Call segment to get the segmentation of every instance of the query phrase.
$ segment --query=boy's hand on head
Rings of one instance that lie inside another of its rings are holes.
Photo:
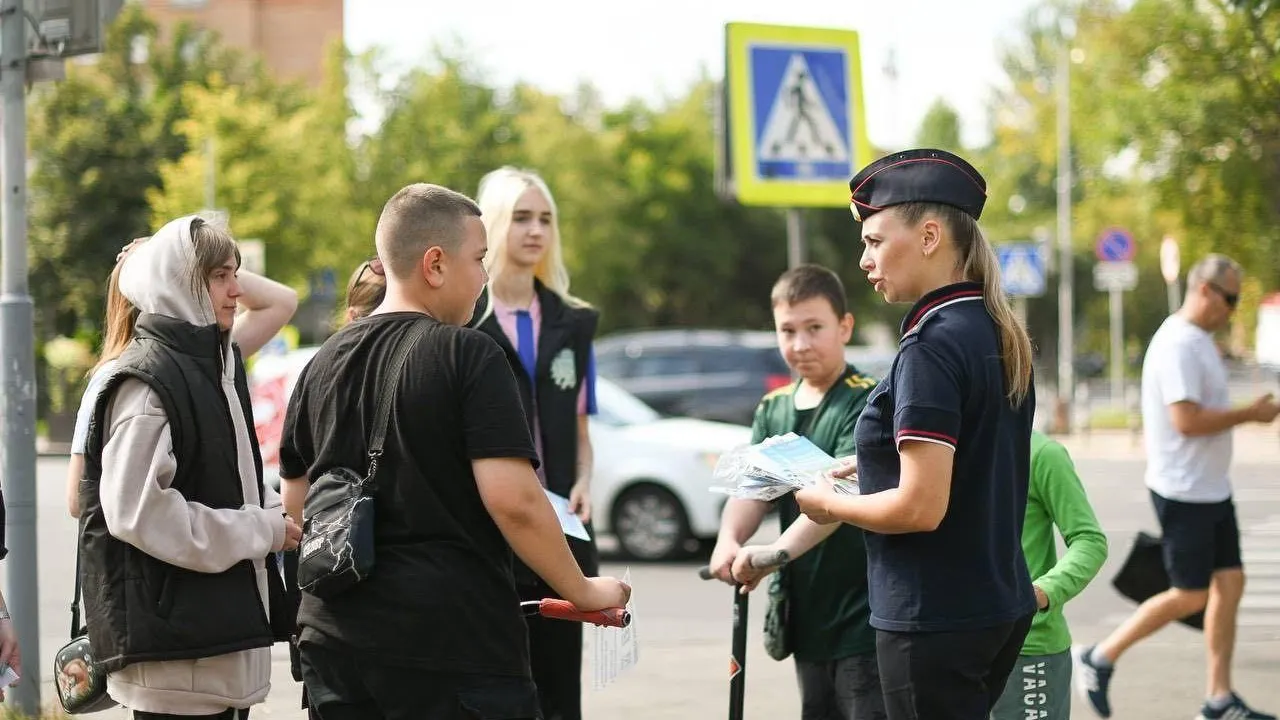
[[[150,236],[144,237],[136,238],[126,245],[122,247],[116,257],[116,261],[117,263],[130,253],[137,245],[148,240]]]

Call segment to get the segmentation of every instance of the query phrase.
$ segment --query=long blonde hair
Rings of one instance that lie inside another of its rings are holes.
[[[996,324],[999,336],[1007,397],[1015,405],[1020,405],[1029,393],[1032,376],[1032,349],[1030,339],[1024,327],[1018,321],[1003,291],[998,260],[976,220],[962,210],[953,206],[933,203],[907,203],[892,207],[906,224],[915,227],[927,217],[934,217],[947,228],[960,255],[964,277],[969,281],[981,283],[986,307]]]
[[[107,363],[117,358],[122,354],[134,337],[134,330],[139,311],[122,293],[119,286],[119,279],[123,261],[118,261],[109,276],[105,306],[104,337],[102,350],[98,361],[90,371],[90,375]]]
[[[585,306],[585,302],[569,294],[570,277],[564,264],[559,225],[559,213],[553,196],[544,180],[535,171],[504,166],[485,175],[479,186],[477,200],[488,237],[488,251],[485,262],[490,292],[495,281],[505,271],[508,261],[507,245],[515,207],[521,196],[530,188],[536,188],[544,197],[551,209],[551,227],[546,251],[534,270],[534,275],[544,286],[570,305]],[[489,316],[493,305],[490,300],[480,319]]]

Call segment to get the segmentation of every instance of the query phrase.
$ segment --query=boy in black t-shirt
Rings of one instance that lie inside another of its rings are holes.
[[[626,605],[631,589],[614,578],[584,578],[534,472],[536,458],[511,370],[497,344],[488,335],[465,328],[484,283],[485,231],[475,204],[465,196],[438,186],[418,184],[405,187],[386,204],[377,228],[378,254],[385,268],[386,299],[371,316],[351,323],[328,340],[300,376],[288,410],[280,454],[286,508],[298,518],[309,479],[337,466],[364,468],[377,395],[398,340],[417,323],[431,323],[400,376],[377,478],[375,572],[340,596],[324,600],[304,594],[299,616],[303,677],[310,704],[324,720],[347,718],[470,717],[538,718],[537,697],[530,676],[526,636],[512,575],[512,550],[565,598],[584,611]]]

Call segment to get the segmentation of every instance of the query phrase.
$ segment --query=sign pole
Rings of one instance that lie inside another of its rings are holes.
[[[1074,276],[1072,236],[1071,197],[1070,95],[1069,86],[1070,71],[1069,48],[1064,44],[1059,53],[1056,81],[1058,96],[1056,105],[1057,117],[1057,242],[1060,255],[1058,294],[1058,351],[1057,396],[1059,408],[1058,416],[1064,432],[1070,432],[1075,401],[1074,357],[1075,353],[1074,320]]]
[[[1021,295],[1014,298],[1013,309],[1018,322],[1022,325],[1024,329],[1027,328],[1027,301],[1026,297]]]
[[[0,253],[0,350],[3,354],[3,365],[0,369],[0,395],[3,399],[2,446],[3,497],[7,512],[7,545],[10,549],[5,597],[25,660],[24,677],[7,692],[11,702],[32,717],[39,712],[42,663],[40,649],[36,510],[36,398],[33,305],[29,292],[26,199],[26,17],[23,0],[6,0],[0,13],[0,89],[3,127],[0,131],[0,177],[4,190],[0,208],[3,235]]]
[[[1113,404],[1124,401],[1124,363],[1125,353],[1123,345],[1123,290],[1113,287],[1109,292],[1110,319],[1111,371],[1111,398]]]
[[[806,253],[803,218],[800,208],[789,208],[786,213],[787,227],[788,268],[794,268],[806,262]]]

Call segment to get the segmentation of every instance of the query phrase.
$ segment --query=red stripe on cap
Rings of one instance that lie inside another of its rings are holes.
[[[950,165],[958,170],[978,188],[986,196],[988,191],[966,170],[962,167],[954,163],[944,159],[936,158],[913,158],[896,162],[879,169],[871,174],[860,183],[853,191],[854,196],[868,182],[877,175],[887,170],[901,165],[922,162],[935,162]],[[868,204],[867,207],[873,207]]]

